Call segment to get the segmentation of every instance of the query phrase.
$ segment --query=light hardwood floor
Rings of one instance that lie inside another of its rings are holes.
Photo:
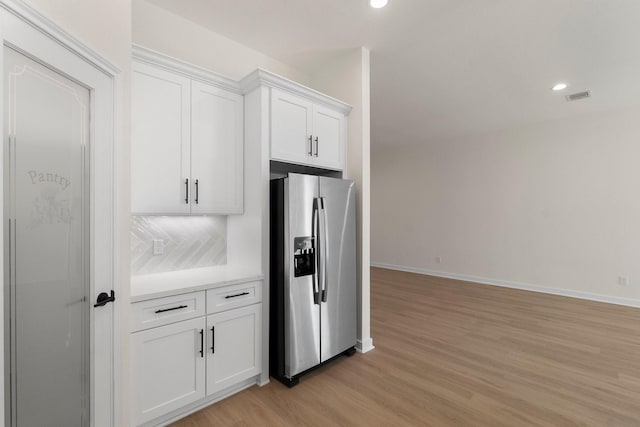
[[[288,389],[274,380],[263,388],[253,387],[182,420],[176,426],[447,426],[499,427],[530,426],[640,426],[640,310],[618,306],[401,272],[372,268],[372,334],[376,348],[370,353],[340,359],[302,379],[297,387]]]

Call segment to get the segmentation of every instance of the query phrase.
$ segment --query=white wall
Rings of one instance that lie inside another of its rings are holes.
[[[116,338],[120,338],[119,345],[120,352],[116,356],[123,365],[123,377],[116,379],[122,384],[128,384],[129,338],[128,334],[129,268],[129,218],[130,214],[129,177],[130,116],[131,20],[131,0],[82,0],[24,0],[27,4],[104,57],[121,70],[119,81],[119,102],[117,106],[117,152],[119,165],[118,178],[118,209],[120,220],[118,234],[120,275],[114,279],[119,283],[120,291],[118,308],[121,312],[121,334],[116,333]],[[129,387],[123,387],[114,395],[119,404],[120,413],[116,415],[116,423],[120,425],[128,425],[128,417]]]
[[[307,74],[248,47],[191,22],[143,0],[133,0],[133,39],[134,43],[221,74],[236,80],[241,79],[257,68],[263,68],[303,84],[309,83]]]
[[[23,0],[42,14],[98,52],[124,71],[130,70],[131,19],[131,0],[111,0],[107,1],[93,0]]]
[[[360,303],[358,309],[358,345],[360,351],[367,351],[373,348],[370,330],[370,182],[370,58],[369,51],[364,48],[354,48],[341,53],[311,74],[310,84],[313,88],[353,105],[353,109],[349,117],[349,137],[346,178],[356,181],[357,203],[358,299]]]
[[[375,148],[372,161],[372,257],[374,262],[504,281],[615,298],[629,299],[628,303],[640,303],[640,165],[640,107],[568,120],[550,122],[476,137],[406,146]],[[623,287],[618,285],[618,276],[628,276],[631,284]]]

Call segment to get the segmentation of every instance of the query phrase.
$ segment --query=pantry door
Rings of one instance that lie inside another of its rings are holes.
[[[0,9],[2,48],[0,58],[3,70],[2,92],[3,163],[3,237],[4,299],[3,310],[5,355],[5,418],[10,426],[112,426],[117,423],[114,414],[115,366],[114,343],[114,322],[118,301],[108,297],[120,294],[115,285],[113,137],[114,86],[111,78],[80,54],[19,17]]]
[[[9,285],[11,330],[12,416],[15,426],[89,426],[89,306],[88,183],[86,153],[89,149],[89,117],[90,93],[88,89],[10,48],[4,47],[5,84],[8,89],[5,108],[9,131],[7,147],[5,209],[8,217],[10,242],[6,266],[10,274]]]

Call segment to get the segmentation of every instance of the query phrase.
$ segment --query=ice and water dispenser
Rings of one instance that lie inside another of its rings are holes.
[[[306,276],[315,274],[315,241],[314,237],[294,237],[294,277]]]

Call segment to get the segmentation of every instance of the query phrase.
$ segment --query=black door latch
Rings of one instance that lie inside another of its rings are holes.
[[[110,296],[105,292],[100,293],[97,298],[96,303],[95,305],[94,303],[94,307],[98,307],[106,305],[107,303],[115,301],[115,294],[113,290],[111,290],[111,294]]]

